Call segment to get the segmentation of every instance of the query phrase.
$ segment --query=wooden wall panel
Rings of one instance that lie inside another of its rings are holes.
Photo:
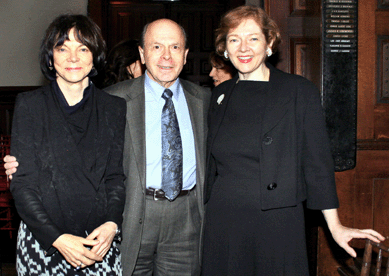
[[[375,18],[376,1],[372,0],[365,0],[363,1],[359,1],[358,6],[358,25],[359,23],[358,32],[359,39],[358,42],[358,101],[357,134],[358,139],[374,139],[374,116],[375,94],[376,85],[375,78],[375,42],[375,24],[372,24],[372,18]]]
[[[385,150],[367,150],[365,151],[358,151],[357,162],[357,167],[353,170],[336,173],[337,190],[340,202],[339,215],[342,222],[345,226],[358,228],[362,229],[371,228],[381,232],[384,236],[389,236],[388,220],[389,216],[389,208],[385,208],[389,203],[387,199],[389,195],[389,172],[388,168],[389,160],[389,151]],[[337,268],[341,266],[350,266],[353,262],[352,258],[334,242],[327,228],[324,224],[319,228],[318,243],[318,266],[317,275],[327,276],[338,275]],[[356,249],[359,254],[363,254],[364,240],[352,240],[351,245]],[[389,241],[385,241],[384,244],[389,245]]]
[[[389,202],[388,198],[389,190],[389,178],[385,179],[374,179],[373,190],[373,224],[375,229],[381,233],[386,237],[389,237]],[[387,240],[385,243],[387,246],[389,243]]]
[[[387,104],[383,105],[377,105],[375,109],[374,115],[375,129],[374,139],[377,140],[388,140],[389,138],[389,111],[389,107]]]
[[[182,77],[198,84],[206,86],[211,86],[209,75],[209,73],[212,68],[208,61],[210,52],[215,50],[214,41],[214,31],[219,25],[220,18],[224,12],[224,6],[219,4],[208,4],[192,6],[185,4],[171,6],[171,18],[182,25],[187,32],[190,51],[187,58],[187,63],[184,68]]]
[[[165,6],[159,3],[151,3],[146,4],[138,3],[137,4],[125,2],[111,1],[111,2],[108,8],[108,17],[110,20],[107,25],[108,26],[107,33],[107,44],[109,49],[119,42],[128,38],[139,39],[144,25],[152,21],[165,16]]]
[[[382,103],[389,103],[389,35],[378,35],[377,40],[377,72],[379,72],[377,80],[377,102]],[[389,22],[389,18],[387,21]]]
[[[276,65],[280,69],[284,71],[296,74],[300,74],[311,80],[320,88],[320,19],[320,0],[311,1],[295,0],[290,0],[289,3],[285,1],[265,1],[265,2],[265,8],[271,18],[275,20],[280,29],[281,33],[282,42],[279,47],[279,51],[275,56],[270,59],[270,62]]]
[[[320,51],[320,37],[291,37],[289,41],[290,41],[290,60],[291,64],[290,67],[291,73],[303,76],[311,81],[317,85],[317,87],[320,87],[320,55],[318,55],[318,51]]]

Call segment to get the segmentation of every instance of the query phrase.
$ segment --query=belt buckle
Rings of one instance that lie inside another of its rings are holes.
[[[161,189],[154,189],[153,194],[153,199],[156,201],[163,200],[163,198],[157,198],[156,196],[158,191],[159,193],[160,191],[163,192],[163,190]]]

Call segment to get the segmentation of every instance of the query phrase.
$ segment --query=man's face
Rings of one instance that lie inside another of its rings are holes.
[[[186,58],[189,50],[185,48],[185,39],[181,29],[176,22],[166,19],[161,19],[150,24],[147,29],[144,39],[144,49],[139,47],[140,54],[142,63],[146,65],[147,73],[150,78],[166,88],[170,87],[178,77],[182,70],[186,62]]]

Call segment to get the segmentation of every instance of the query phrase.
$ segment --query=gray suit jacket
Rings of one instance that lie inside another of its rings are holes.
[[[118,83],[105,89],[109,93],[124,98],[127,103],[127,120],[125,133],[124,156],[123,162],[124,172],[127,177],[125,184],[126,186],[126,202],[123,215],[124,219],[122,227],[123,233],[123,240],[121,245],[121,249],[123,270],[123,275],[131,275],[134,269],[140,247],[142,232],[148,230],[143,228],[143,223],[145,219],[145,198],[146,176],[146,148],[145,125],[145,103],[144,76],[138,78]],[[203,201],[204,189],[206,140],[207,134],[206,121],[210,97],[210,91],[204,88],[187,81],[180,79],[188,105],[194,135],[196,158],[196,187],[195,192],[198,199],[198,204],[199,212],[203,219],[204,211]],[[200,228],[199,235],[203,232]]]

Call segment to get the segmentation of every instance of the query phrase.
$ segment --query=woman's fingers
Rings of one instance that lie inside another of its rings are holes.
[[[97,261],[102,261],[102,257],[91,251],[85,246],[95,246],[100,242],[96,240],[88,240],[80,237],[67,234],[62,234],[53,244],[70,264],[74,267],[85,265],[87,266],[92,265]]]
[[[116,223],[110,222],[106,222],[94,230],[87,238],[88,239],[94,239],[99,240],[100,243],[96,246],[93,247],[91,251],[102,257],[104,257],[110,248],[115,235],[117,227]]]
[[[385,237],[376,231],[371,229],[364,229],[360,231],[363,232],[367,234],[369,236],[365,237],[368,238],[378,243],[379,243],[385,240]]]

